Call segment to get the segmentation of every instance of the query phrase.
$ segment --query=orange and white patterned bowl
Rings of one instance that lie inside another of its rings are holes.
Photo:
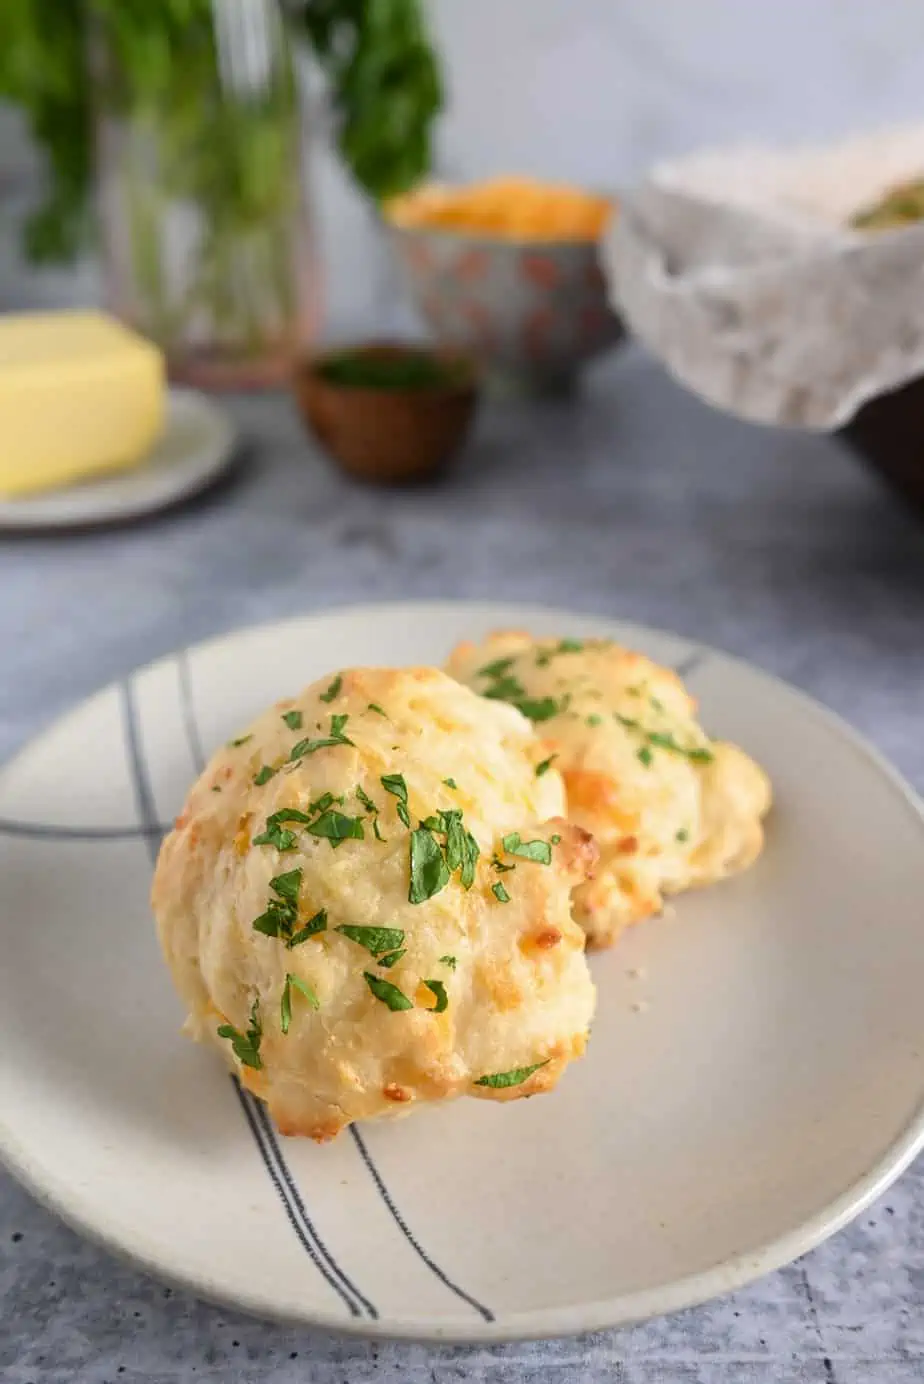
[[[468,352],[494,374],[536,388],[570,384],[582,364],[612,346],[624,333],[620,322],[609,305],[597,240],[524,240],[452,229],[398,224],[388,223],[392,241],[418,310],[438,342]]]

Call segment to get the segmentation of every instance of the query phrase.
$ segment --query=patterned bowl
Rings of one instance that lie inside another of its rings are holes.
[[[622,324],[609,306],[597,240],[524,240],[452,229],[400,224],[388,221],[391,240],[418,309],[437,341],[472,355],[495,377],[521,387],[544,390],[570,387],[583,363],[612,346],[623,334]]]

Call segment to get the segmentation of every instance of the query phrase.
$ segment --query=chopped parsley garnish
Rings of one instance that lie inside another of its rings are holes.
[[[649,696],[649,702],[653,709],[659,712],[663,713],[665,710],[664,704],[655,696]]]
[[[510,896],[504,885],[501,881],[497,881],[492,887],[492,892],[500,903],[505,904],[510,902]]]
[[[537,723],[550,719],[566,709],[567,703],[565,699],[559,701],[549,696],[538,699],[524,697],[514,701],[513,704],[530,720]]]
[[[513,676],[508,674],[497,679],[482,694],[488,699],[516,702],[518,698],[525,697],[526,691],[522,684]]]
[[[498,1089],[505,1089],[519,1085],[526,1081],[532,1074],[547,1064],[549,1059],[524,1067],[514,1069],[504,1072],[487,1075],[477,1080],[473,1084]]]
[[[270,887],[277,897],[269,901],[266,911],[252,922],[253,929],[265,935],[279,939],[290,949],[327,928],[327,912],[322,909],[300,928],[297,927],[299,895],[302,879],[301,867],[271,879]]]
[[[671,733],[662,731],[650,731],[635,720],[615,712],[615,718],[624,728],[638,732],[646,739],[648,745],[658,747],[683,756],[696,763],[707,763],[712,761],[714,757],[712,751],[704,747],[686,747],[679,743]],[[640,751],[638,757],[646,764],[651,763],[651,758],[643,759]]]
[[[552,845],[558,845],[561,840],[561,836],[558,834],[554,834],[550,837],[550,841]]]
[[[400,948],[377,958],[377,964],[384,969],[389,969],[395,965],[406,953],[406,948]]]
[[[287,945],[290,949],[302,943],[311,937],[327,930],[327,913],[325,909],[321,909],[301,928],[287,941]]]
[[[687,828],[680,828],[675,835],[675,840],[680,843],[686,843],[689,839],[690,834]]]
[[[439,958],[440,963],[448,966],[451,970],[455,970],[457,965],[457,958],[447,953]]]
[[[343,729],[348,719],[348,715],[332,715],[329,736],[317,738],[306,738],[296,743],[290,752],[289,757],[289,762],[295,762],[308,755],[312,754],[321,748],[354,744],[343,733]]]
[[[469,890],[474,882],[477,861],[481,852],[473,836],[462,826],[462,810],[440,811],[440,830],[446,833],[445,855],[450,871],[460,870],[460,881],[465,889]]]
[[[448,998],[444,983],[438,980],[428,980],[422,980],[422,983],[434,996],[437,1002],[430,1012],[438,1014],[444,1012],[448,1006]]]
[[[640,748],[637,752],[637,757],[642,764],[646,767],[650,767],[653,761],[653,755],[651,750],[647,745]]]
[[[390,953],[402,947],[405,939],[404,931],[399,929],[371,926],[363,926],[344,924],[333,929],[363,947],[374,956]]]
[[[212,785],[211,790],[214,793],[219,793],[223,790],[220,785]]]
[[[380,781],[384,789],[398,800],[396,809],[398,817],[406,827],[410,827],[410,820],[407,803],[408,799],[408,791],[403,775],[399,774],[389,774],[381,777]]]
[[[387,718],[387,714],[379,704],[370,702],[367,709],[383,717]]]
[[[448,777],[442,780],[443,784],[453,790],[457,790],[458,786],[453,777]]]
[[[342,686],[342,677],[339,673],[331,683],[325,692],[320,695],[320,700],[328,704],[332,702],[340,693]]]
[[[303,716],[301,711],[296,709],[283,713],[282,718],[285,723],[290,729],[294,730],[301,729],[303,722]]]
[[[557,645],[550,649],[541,650],[537,655],[535,662],[540,667],[547,666],[555,655],[581,652],[585,646],[582,642],[572,639],[562,639]]]
[[[230,1024],[223,1024],[217,1028],[218,1036],[230,1040],[234,1054],[242,1064],[257,1070],[262,1069],[263,1063],[259,1053],[262,1037],[262,1025],[259,1014],[259,998],[255,998],[251,1010],[249,1026],[243,1034]]]
[[[351,839],[364,840],[363,821],[358,817],[349,816],[335,809],[328,809],[310,823],[306,830],[313,836],[329,839],[332,849],[336,849],[345,841]]]
[[[371,813],[377,813],[378,810],[375,803],[371,799],[365,792],[361,786],[357,785],[355,791],[356,796],[362,805]]]
[[[232,740],[229,743],[229,747],[237,748],[247,743],[253,739],[253,734],[251,733]]]
[[[492,867],[499,872],[509,872],[515,870],[516,866],[502,862],[496,854],[492,859]]]
[[[280,1027],[284,1035],[288,1033],[291,1021],[291,990],[294,986],[308,1001],[312,1008],[316,1010],[320,1009],[320,1002],[313,988],[299,977],[287,972],[281,998]]]
[[[371,992],[375,998],[383,1003],[392,1011],[399,1011],[408,1010],[414,1007],[412,1001],[396,986],[390,982],[369,972],[364,972],[363,976]]]
[[[282,823],[293,822],[308,824],[312,818],[296,808],[281,809],[267,818],[264,832],[253,838],[253,845],[270,845],[281,851],[291,850],[296,842],[296,833],[284,828]]]
[[[443,851],[430,828],[420,826],[410,835],[410,868],[409,901],[413,904],[421,904],[436,895],[450,882],[450,872]]]
[[[594,713],[586,717],[586,724],[591,727],[595,727],[602,724],[603,718],[598,714]]]
[[[555,760],[559,757],[557,753],[550,756],[535,766],[535,776],[538,778],[544,776],[548,771]]]
[[[254,777],[253,781],[256,786],[262,786],[271,780],[278,771],[269,765],[263,765]]]
[[[504,676],[514,664],[515,660],[515,656],[509,656],[497,660],[489,664],[484,666],[478,670],[477,676],[489,678],[495,680]]]
[[[382,836],[379,825],[378,816],[373,819],[373,830],[376,840],[384,843],[386,839]]]
[[[502,837],[502,844],[505,851],[509,854],[538,863],[547,865],[551,864],[552,854],[549,842],[540,840],[523,842],[519,833],[515,832]]]

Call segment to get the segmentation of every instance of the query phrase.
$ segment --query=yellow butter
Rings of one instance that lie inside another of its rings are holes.
[[[165,377],[163,357],[156,347],[105,315],[91,311],[0,316],[0,494],[8,496],[57,487],[103,472],[131,467],[142,462],[164,427]]]

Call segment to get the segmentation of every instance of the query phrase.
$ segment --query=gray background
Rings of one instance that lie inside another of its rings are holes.
[[[492,405],[482,412],[472,446],[446,481],[431,489],[377,495],[342,480],[304,441],[287,400],[268,398],[230,401],[251,448],[233,481],[184,510],[126,530],[52,538],[0,538],[0,758],[87,692],[170,648],[240,624],[353,600],[458,596],[539,599],[664,626],[742,654],[814,693],[854,722],[923,789],[924,531],[831,440],[768,432],[724,419],[675,387],[634,347],[594,370],[578,402]],[[545,1344],[464,1350],[355,1343],[243,1319],[153,1284],[72,1235],[0,1174],[0,1378],[4,1384],[202,1381],[427,1384],[442,1380],[581,1381],[603,1378],[637,1384],[904,1384],[924,1378],[924,1175],[919,1165],[854,1226],[800,1263],[721,1303],[623,1332]],[[633,176],[652,158],[702,143],[754,136],[821,137],[917,113],[924,88],[924,10],[912,0],[794,0],[769,6],[726,0],[442,0],[433,7],[449,60],[454,103],[441,137],[441,163],[453,175],[519,168],[609,184]],[[314,166],[334,331],[384,320],[398,303],[363,209],[320,146]],[[0,125],[0,306],[93,296],[94,272],[31,276],[18,264],[12,225],[38,174],[13,120]]]

